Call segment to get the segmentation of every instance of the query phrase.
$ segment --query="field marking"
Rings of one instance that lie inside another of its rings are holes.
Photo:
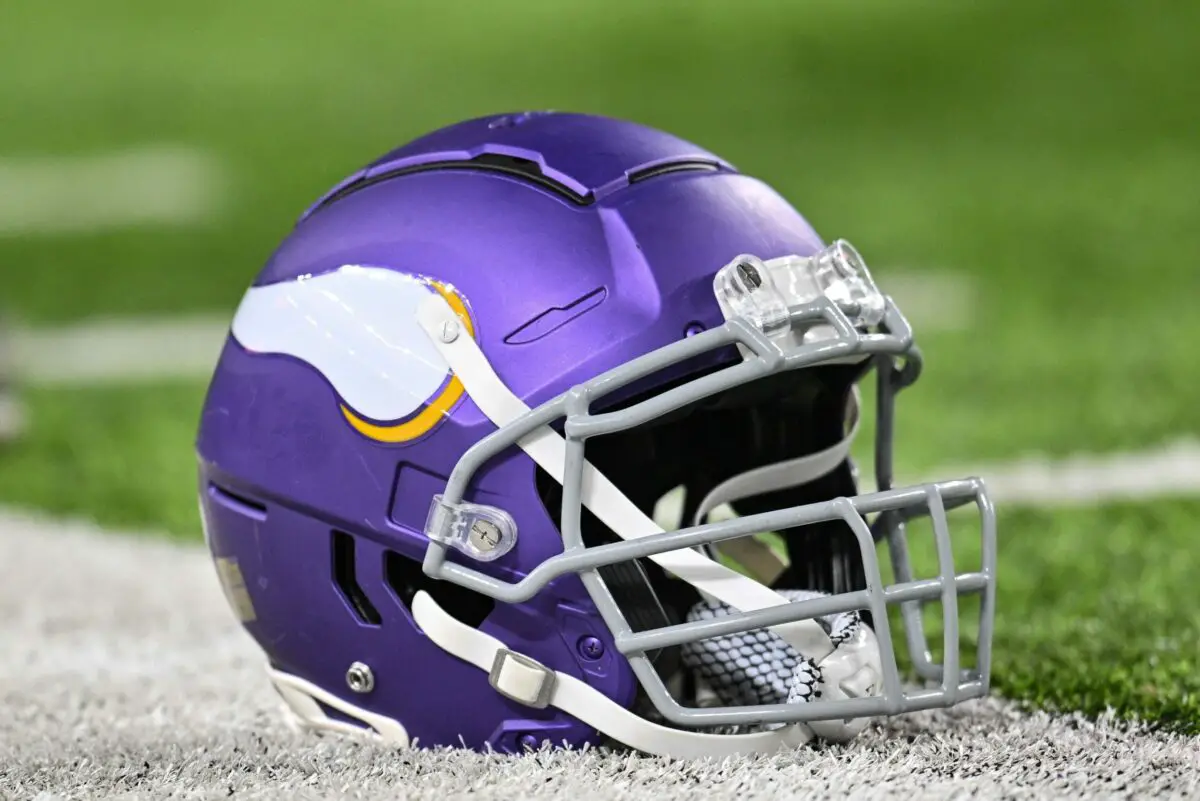
[[[557,752],[521,759],[449,749],[401,754],[382,745],[308,735],[289,729],[263,671],[263,655],[237,624],[221,593],[208,552],[203,547],[0,508],[0,550],[5,554],[5,579],[0,585],[0,681],[9,713],[0,717],[0,756],[6,786],[16,797],[69,798],[220,796],[289,799],[314,795],[331,798],[428,798],[595,798],[600,786],[604,797],[673,799],[907,797],[1089,797],[1110,795],[1115,788],[1135,798],[1181,795],[1200,786],[1200,740],[1120,725],[1110,716],[1026,714],[1000,699],[967,702],[953,709],[899,716],[865,732],[847,747],[808,748],[761,759],[734,758],[708,763],[673,762],[617,752]]]
[[[135,382],[177,378],[208,378],[212,373],[229,328],[232,315],[204,316],[151,317],[136,319],[99,319],[57,328],[20,329],[15,332],[11,348],[15,371],[21,381],[35,385],[76,385]]]
[[[896,304],[918,333],[966,330],[972,323],[977,313],[978,297],[976,282],[966,273],[948,271],[884,270],[875,275],[882,290],[892,297]]]
[[[931,475],[931,480],[970,475],[985,478],[992,501],[1038,507],[1087,506],[1103,502],[1148,500],[1158,498],[1200,496],[1200,439],[1185,437],[1142,451],[1101,454],[1078,454],[1058,459],[1041,456],[1031,456],[997,463],[944,468]]]
[[[105,383],[190,377],[205,378],[211,373],[229,328],[232,311],[225,315],[154,316],[139,318],[101,318],[58,327],[17,330],[13,349],[17,372],[26,382],[42,385]],[[888,288],[915,326],[922,330],[957,330],[967,324],[974,304],[970,280],[950,273],[897,272],[888,276]]]
[[[73,234],[134,225],[195,223],[214,216],[227,196],[228,178],[221,162],[210,154],[183,146],[162,144],[96,155],[59,157],[44,156],[0,157],[0,237]]]
[[[14,439],[24,432],[26,415],[24,406],[13,393],[0,383],[0,445],[9,440]]]
[[[207,316],[96,320],[59,328],[17,330],[12,345],[12,356],[19,379],[32,385],[57,386],[114,383],[123,385],[167,379],[208,379],[228,332],[229,316]],[[970,464],[938,470],[932,477],[979,475],[986,479],[994,500],[1034,506],[1089,504],[1105,500],[1142,500],[1150,498],[1200,494],[1200,441],[1189,438],[1134,452],[1075,456],[1059,459],[1033,456],[991,464]],[[927,283],[923,296],[949,298],[967,289],[949,289],[937,280]],[[935,306],[929,305],[924,313],[936,317]],[[946,302],[944,308],[962,304]]]

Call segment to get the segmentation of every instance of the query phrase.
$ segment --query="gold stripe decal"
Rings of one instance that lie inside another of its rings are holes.
[[[422,410],[410,419],[400,423],[381,425],[364,420],[345,404],[341,404],[341,411],[348,423],[363,436],[378,442],[392,444],[409,442],[426,434],[443,421],[464,394],[464,388],[458,377],[451,374],[450,379],[437,394],[430,399]],[[430,285],[445,299],[463,323],[469,335],[475,337],[475,330],[470,315],[461,296],[449,286],[435,281],[429,281]]]

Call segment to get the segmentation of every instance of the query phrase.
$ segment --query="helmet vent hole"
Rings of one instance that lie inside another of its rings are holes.
[[[267,511],[266,505],[211,482],[208,489],[210,497],[220,505],[242,516],[259,521],[266,521]]]
[[[385,570],[387,583],[400,601],[411,614],[412,602],[418,592],[427,592],[446,612],[467,625],[478,628],[494,609],[495,603],[491,598],[451,582],[432,579],[424,573],[419,562],[389,550],[385,556]]]
[[[665,175],[680,172],[716,172],[720,170],[720,166],[716,163],[706,160],[692,159],[680,161],[664,163],[641,169],[630,174],[628,180],[631,185]]]
[[[346,602],[357,618],[364,623],[371,625],[380,625],[382,619],[380,614],[357,582],[355,556],[355,540],[351,535],[335,530],[331,535],[333,575],[334,582]]]

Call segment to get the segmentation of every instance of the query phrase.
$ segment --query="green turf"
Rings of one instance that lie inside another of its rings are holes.
[[[1200,526],[1200,500],[1119,505],[1077,510],[1001,509],[1000,586],[994,672],[997,689],[1008,697],[1056,708],[1097,713],[1111,706],[1123,715],[1157,720],[1186,731],[1200,732],[1200,584],[1195,582],[1194,533]],[[97,517],[107,524],[133,528],[153,526],[186,540],[199,538],[193,492],[194,466],[189,449],[200,398],[200,387],[184,384],[142,390],[93,389],[34,393],[36,431],[31,439],[0,454],[0,502],[30,504],[64,513]],[[929,542],[914,531],[913,553],[919,575],[932,575],[935,563]],[[973,540],[956,535],[957,554],[968,566],[979,554]]]
[[[980,303],[967,331],[921,335],[928,371],[901,400],[900,467],[909,472],[1038,452],[1056,454],[1142,447],[1200,430],[1200,364],[1190,344],[1200,339],[1200,229],[1195,222],[1199,131],[1200,4],[1094,0],[1088,3],[984,2],[579,2],[433,3],[296,4],[273,0],[192,4],[69,1],[17,4],[0,15],[0,155],[89,153],[166,141],[208,149],[231,170],[233,201],[220,217],[195,226],[118,230],[75,237],[0,237],[1,303],[31,321],[47,323],[95,315],[208,310],[227,313],[268,252],[312,198],[369,158],[418,133],[456,119],[501,110],[550,107],[626,116],[677,131],[773,182],[828,236],[845,235],[863,250],[884,286],[893,270],[937,269],[969,275]],[[1094,712],[1106,707],[1197,729],[1198,640],[1192,538],[1200,504],[1179,502],[1072,511],[1002,510],[1001,593],[995,683],[1006,695],[1048,706]],[[121,388],[36,389],[30,394],[34,429],[27,440],[0,453],[0,500],[195,537],[191,444],[203,385],[183,383]]]
[[[677,130],[769,179],[807,211],[821,230],[851,236],[879,261],[972,271],[984,280],[994,306],[1011,305],[1041,324],[1051,308],[1072,328],[1103,314],[1124,313],[1158,298],[1144,290],[1146,273],[1199,286],[1192,264],[1200,243],[1186,198],[1200,173],[1194,138],[1200,116],[1190,78],[1200,63],[1191,38],[1200,18],[1196,5],[1091,1],[1085,15],[1072,5],[1040,2],[849,4],[582,2],[567,13],[555,2],[469,3],[452,15],[439,3],[359,3],[353,15],[334,5],[219,2],[191,6],[72,2],[17,5],[0,35],[0,106],[13,111],[0,129],[0,153],[74,153],[167,140],[211,148],[234,168],[236,203],[224,219],[196,229],[3,242],[0,261],[29,268],[6,290],[27,316],[58,318],[96,312],[227,307],[298,212],[321,191],[372,156],[432,126],[497,109],[558,107],[618,114]],[[81,277],[90,281],[88,294],[71,291]]]
[[[196,467],[193,445],[204,386],[181,382],[141,389],[79,388],[63,391],[38,390],[28,393],[32,428],[25,438],[6,446],[0,445],[0,504],[28,506],[66,515],[92,518],[105,525],[156,530],[182,537],[198,537],[199,529],[195,496]]]
[[[1098,714],[1111,707],[1124,717],[1136,716],[1157,721],[1177,730],[1200,734],[1200,586],[1195,581],[1195,533],[1200,524],[1200,500],[1183,500],[1146,504],[1128,504],[1073,511],[1011,510],[1003,513],[997,634],[995,640],[995,685],[1001,694],[1051,708]]]
[[[1194,532],[1200,523],[1200,499],[1112,504],[1091,508],[1040,510],[1009,508],[1000,510],[997,611],[993,659],[993,685],[1002,694],[1042,708],[1100,714],[1111,708],[1121,717],[1151,720],[1178,731],[1200,735],[1200,587],[1195,581]],[[980,551],[969,514],[951,514],[956,559],[968,569],[978,569]],[[936,558],[927,524],[910,528],[910,547],[917,578],[936,577]],[[964,663],[973,665],[979,607],[976,597],[960,599]],[[942,657],[940,607],[933,604],[924,614],[932,652]],[[892,634],[900,642],[899,614],[893,614]],[[908,648],[898,648],[903,660]]]

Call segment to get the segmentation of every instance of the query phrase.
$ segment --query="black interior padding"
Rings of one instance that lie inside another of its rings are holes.
[[[684,524],[688,525],[697,505],[709,491],[728,478],[757,467],[813,453],[833,445],[844,436],[845,413],[853,385],[870,365],[827,365],[770,376],[701,401],[631,430],[588,440],[586,457],[648,515],[662,495],[681,484],[687,487]],[[858,543],[846,524],[836,521],[781,532],[786,540],[791,566],[774,582],[774,587],[838,593],[865,588],[865,576]],[[699,596],[690,585],[667,576],[653,561],[638,560],[650,592],[630,575],[607,567],[600,572],[635,631],[679,623]],[[809,484],[738,501],[734,506],[741,515],[751,514],[857,494],[849,462],[826,476]],[[540,496],[554,522],[559,522],[562,487],[542,470],[537,471]],[[583,541],[591,546],[615,541],[617,537],[585,508],[581,520]],[[647,397],[637,396],[596,412],[625,408]],[[657,664],[661,672],[675,661],[670,658]],[[658,387],[649,394],[659,394],[667,387]]]
[[[418,592],[425,591],[449,614],[469,626],[477,629],[494,609],[495,603],[492,598],[452,582],[431,578],[423,572],[421,562],[406,557],[392,551],[386,551],[384,564],[385,578],[394,593],[410,614],[413,601]]]

